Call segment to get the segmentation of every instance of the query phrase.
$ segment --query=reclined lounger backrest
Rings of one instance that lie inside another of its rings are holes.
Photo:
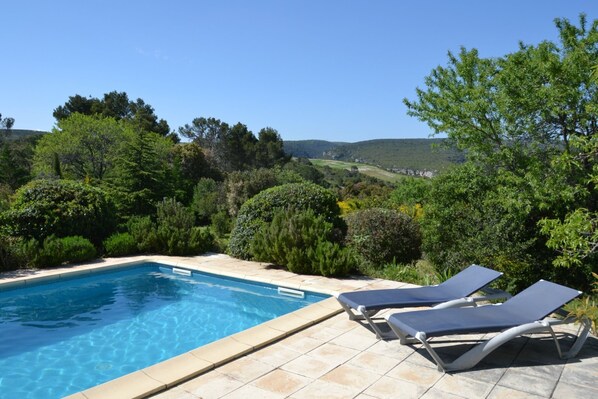
[[[472,265],[440,284],[438,284],[456,297],[463,297],[468,296],[487,285],[501,276],[503,273],[477,265]],[[479,287],[472,291],[472,287]]]

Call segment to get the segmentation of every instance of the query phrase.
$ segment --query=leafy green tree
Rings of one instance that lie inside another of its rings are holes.
[[[0,113],[0,186],[5,186],[14,190],[29,179],[31,153],[32,145],[26,145],[32,142],[27,139],[14,140],[10,140],[12,126],[14,125],[14,118],[7,117],[3,119]]]
[[[297,158],[299,159],[292,160],[284,165],[282,169],[290,171],[299,175],[304,179],[311,182],[322,186],[326,186],[325,177],[323,173],[316,167],[306,158]]]
[[[261,129],[259,140],[242,122],[231,126],[214,118],[202,118],[194,118],[191,124],[187,124],[179,129],[179,134],[192,140],[205,150],[206,156],[223,172],[243,170],[250,168],[269,167],[278,164],[282,164],[288,160],[282,148],[282,140],[276,131],[271,128]]]
[[[0,129],[5,130],[10,130],[14,124],[14,118],[7,117],[3,118],[2,119],[2,115],[0,112]]]
[[[555,218],[545,218],[540,221],[541,231],[549,237],[547,245],[558,251],[559,255],[553,262],[556,266],[569,267],[573,266],[580,267],[592,265],[590,272],[598,272],[598,211],[595,206],[590,208],[582,206],[568,212],[563,219]],[[589,161],[593,165],[592,170],[586,181],[582,181],[578,184],[565,188],[570,196],[579,199],[579,203],[588,203],[597,201],[595,189],[598,182],[598,135],[593,137],[574,140],[575,147],[580,149],[576,154],[566,153],[555,160],[555,166],[559,169],[564,169],[571,174],[575,174],[584,168],[583,164]]]
[[[226,135],[229,129],[229,125],[215,118],[202,118],[195,118],[190,125],[187,124],[179,128],[179,134],[184,137],[190,139],[205,151],[206,155],[219,169],[223,170],[227,169],[223,166],[226,162],[226,155],[222,145],[223,139]]]
[[[91,115],[100,113],[100,100],[96,98],[87,98],[77,94],[69,97],[69,100],[63,105],[56,108],[53,113],[54,118],[58,121],[65,119],[76,113],[87,115]]]
[[[535,46],[521,44],[518,51],[501,57],[489,59],[479,57],[477,50],[462,49],[458,55],[450,53],[448,67],[436,67],[426,79],[426,89],[417,88],[417,101],[404,100],[409,113],[427,123],[436,134],[445,133],[450,143],[465,151],[469,160],[483,176],[475,176],[463,169],[435,182],[424,217],[425,223],[445,232],[444,236],[435,238],[430,228],[423,242],[428,254],[438,262],[447,256],[436,257],[439,253],[452,254],[459,266],[475,257],[483,257],[490,264],[499,264],[523,285],[538,274],[582,287],[589,283],[588,265],[573,270],[563,271],[550,267],[558,253],[549,249],[538,224],[543,218],[563,220],[566,214],[580,208],[587,209],[590,215],[595,212],[598,202],[595,180],[591,178],[595,160],[579,142],[595,138],[598,121],[595,105],[598,101],[598,85],[591,78],[591,66],[598,64],[598,21],[588,24],[584,15],[580,15],[578,27],[563,18],[555,21],[560,37],[559,44],[545,41]],[[579,158],[579,167],[568,171],[555,167],[554,160],[562,156],[575,156]],[[443,223],[458,225],[454,228]]]
[[[591,80],[591,66],[598,62],[598,53],[595,49],[598,38],[598,21],[594,21],[589,29],[585,16],[581,14],[578,28],[565,19],[559,19],[555,22],[560,34],[560,44],[545,41],[536,46],[521,44],[519,51],[499,58],[487,59],[479,57],[477,50],[462,49],[457,56],[449,52],[449,66],[435,68],[425,81],[427,89],[417,89],[417,101],[404,100],[409,114],[427,122],[436,134],[446,133],[450,141],[456,144],[458,148],[467,150],[468,157],[515,170],[523,169],[530,158],[543,159],[547,165],[552,155],[569,149],[569,139],[573,136],[592,136],[595,132],[598,116],[587,108],[598,101],[597,85]]]
[[[171,182],[176,197],[184,203],[188,203],[192,197],[195,185],[203,178],[208,178],[221,181],[222,179],[220,172],[210,163],[201,147],[195,143],[181,143],[172,147],[170,158]]]
[[[193,197],[191,204],[191,209],[194,211],[202,225],[209,223],[211,217],[224,208],[223,201],[221,199],[223,196],[221,187],[222,183],[210,178],[201,178],[194,188]]]
[[[170,129],[166,121],[157,117],[153,108],[148,104],[139,98],[135,101],[129,100],[127,93],[121,92],[113,91],[105,94],[102,99],[90,97],[86,98],[79,95],[70,96],[68,101],[54,110],[53,115],[59,122],[67,118],[76,113],[87,115],[93,115],[113,118],[116,120],[124,120],[133,124],[134,127],[140,128],[148,132],[153,132],[163,136],[169,136]],[[168,137],[177,141],[175,134]]]
[[[0,185],[5,185],[9,187],[13,190],[28,182],[31,178],[32,160],[36,144],[39,138],[34,136],[21,138],[13,140],[0,141]]]
[[[65,119],[60,120],[51,134],[43,135],[35,149],[33,164],[34,171],[39,175],[46,176],[60,175],[65,178],[82,180],[87,178],[93,181],[102,181],[113,169],[122,147],[132,133],[130,127],[112,118],[93,115],[86,115],[75,113]]]
[[[426,203],[426,199],[428,198],[431,185],[431,181],[427,179],[408,177],[398,182],[395,189],[390,193],[389,200],[390,203],[396,205],[408,205],[412,206],[418,204],[422,205]]]
[[[255,166],[255,158],[257,139],[249,129],[244,124],[238,123],[231,127],[227,134],[224,136],[222,145],[227,162],[228,171],[243,170]]]
[[[140,130],[129,132],[130,136],[121,149],[108,183],[114,193],[121,216],[154,214],[156,203],[166,196],[171,194],[172,187],[169,183],[169,169],[168,160],[173,144],[170,140],[157,134]]]
[[[258,134],[258,140],[256,144],[256,149],[255,162],[257,167],[269,168],[286,163],[290,160],[290,156],[284,153],[283,142],[278,132],[272,128],[268,127],[260,130]]]

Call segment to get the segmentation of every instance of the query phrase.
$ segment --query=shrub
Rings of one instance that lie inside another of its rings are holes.
[[[97,253],[95,248],[89,240],[80,236],[69,236],[61,239],[63,255],[63,259],[68,262],[85,262],[96,258]]]
[[[133,235],[127,232],[123,233],[118,233],[114,234],[107,238],[104,242],[105,255],[114,257],[123,256],[137,254],[139,251],[138,243]]]
[[[90,241],[80,236],[72,236],[61,238],[52,235],[45,238],[41,243],[34,239],[23,241],[19,250],[21,258],[25,260],[28,266],[43,268],[58,266],[66,262],[82,262],[91,260],[96,257],[96,249]]]
[[[226,234],[230,233],[232,226],[232,222],[230,217],[226,211],[221,211],[213,215],[212,214],[211,222],[211,226],[210,224],[211,229],[217,237],[221,238],[225,236]]]
[[[194,227],[194,216],[193,212],[174,199],[165,198],[157,207],[157,223],[156,234],[159,252],[170,255],[186,255],[197,254],[205,252],[211,248],[213,239],[208,230]]]
[[[357,265],[356,259],[354,253],[350,248],[342,247],[338,243],[327,241],[319,241],[315,248],[308,248],[308,258],[312,265],[313,270],[324,276],[340,276],[345,275],[356,269]]]
[[[226,190],[226,198],[229,215],[235,216],[244,202],[255,195],[264,190],[275,186],[279,184],[277,176],[273,169],[260,168],[260,169],[241,171],[236,171],[229,174],[225,182]]]
[[[339,210],[334,193],[312,183],[291,183],[266,189],[244,203],[239,211],[235,225],[232,231],[229,246],[229,251],[232,256],[246,259],[250,257],[250,245],[254,235],[260,228],[262,224],[271,222],[277,209],[312,209],[316,215],[320,215],[327,221],[332,223],[336,227],[342,227],[342,221],[339,217]]]
[[[142,253],[149,253],[158,251],[158,239],[156,233],[156,229],[155,225],[152,221],[150,216],[132,216],[127,222],[127,229],[133,238],[137,246],[138,251]]]
[[[354,267],[355,263],[351,254],[337,243],[332,243],[334,226],[321,216],[317,216],[311,209],[304,211],[289,209],[280,209],[275,214],[271,223],[262,225],[252,241],[251,251],[255,259],[274,263],[285,267],[292,272],[303,274],[342,275],[347,273]]]
[[[3,218],[9,229],[11,235],[37,239],[41,241],[52,235],[59,237],[74,236],[78,235],[87,238],[99,246],[103,239],[115,228],[115,215],[113,205],[105,192],[98,188],[78,182],[63,180],[37,180],[29,183],[17,190],[11,209],[4,213]]]
[[[215,215],[219,210],[221,202],[219,198],[220,196],[221,184],[210,178],[201,178],[193,190],[193,198],[190,206],[197,216],[201,223],[207,223],[213,215]]]
[[[418,224],[410,217],[392,210],[379,208],[370,209],[357,211],[346,216],[346,220],[348,228],[347,235],[347,241],[361,256],[364,260],[377,267],[389,262],[408,263],[421,258],[421,236]]]
[[[53,235],[52,236],[46,237],[39,248],[32,262],[35,267],[44,268],[57,266],[65,262],[65,258],[63,256],[63,246],[61,240]],[[29,245],[34,245],[31,241]]]
[[[28,266],[28,258],[22,248],[25,241],[22,237],[14,237],[0,232],[0,271],[14,270]]]

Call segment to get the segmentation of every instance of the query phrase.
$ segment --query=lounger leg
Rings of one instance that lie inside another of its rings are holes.
[[[582,318],[581,323],[580,329],[578,332],[578,336],[574,344],[569,351],[563,354],[563,358],[567,359],[575,357],[578,353],[589,335],[591,328],[591,321],[587,318]]]
[[[354,313],[350,307],[346,304],[340,301],[338,301],[341,306],[349,316],[349,319],[352,320],[359,320],[360,318],[360,316]]]
[[[399,338],[399,343],[402,345],[406,345],[415,344],[421,342],[417,339],[409,336],[399,329],[394,326],[393,324],[389,323],[388,324],[395,335]]]
[[[561,350],[560,345],[551,327],[550,326],[551,333],[555,342],[559,356],[563,359],[569,359],[575,357],[578,353],[589,335],[591,327],[591,321],[587,318],[582,318],[580,321],[580,326],[578,330],[577,337],[574,343],[569,351],[563,353]],[[577,320],[571,318],[567,318],[564,320],[552,320],[547,322],[548,326],[571,323]]]
[[[375,333],[378,339],[391,338],[386,336],[374,322],[372,317],[379,312],[376,310],[368,311],[360,307],[357,309],[357,313],[354,312],[352,308],[343,302],[339,301],[339,303],[348,315],[350,320],[364,320],[368,322],[368,323]]]
[[[543,322],[533,322],[508,329],[495,336],[489,340],[482,342],[462,355],[454,361],[445,365],[447,371],[455,371],[468,369],[474,366],[496,349],[505,343],[521,335],[542,332],[552,332],[550,326]]]
[[[362,308],[363,307],[358,307],[358,311],[364,320],[365,319],[369,324],[376,334],[377,339],[391,338],[393,336],[386,336],[375,323],[371,316],[375,315],[378,311],[373,311],[369,312]]]

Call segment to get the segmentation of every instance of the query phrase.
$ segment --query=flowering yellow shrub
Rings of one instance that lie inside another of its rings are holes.
[[[355,211],[362,208],[362,204],[359,200],[355,199],[348,199],[344,201],[338,201],[337,203],[340,209],[341,213],[341,215],[345,215]]]
[[[405,214],[411,217],[415,220],[417,221],[418,220],[422,217],[424,212],[421,204],[418,203],[414,205],[400,205],[398,209],[399,211],[400,212]]]

